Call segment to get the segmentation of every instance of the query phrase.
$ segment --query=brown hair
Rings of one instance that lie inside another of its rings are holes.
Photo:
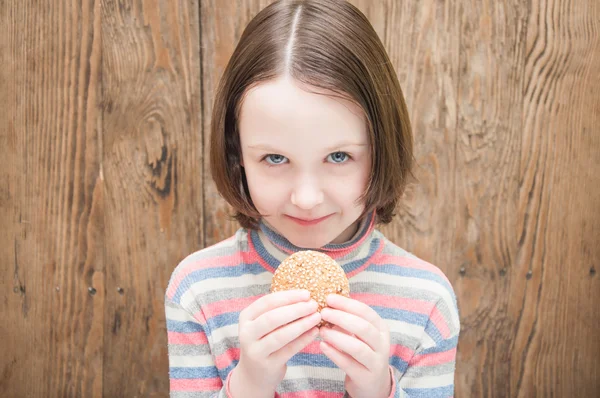
[[[241,152],[238,125],[238,116],[244,96],[248,89],[262,82],[286,75],[302,83],[331,92],[336,96],[352,100],[363,109],[367,120],[371,147],[371,175],[367,189],[360,199],[365,205],[365,213],[376,210],[377,222],[383,224],[391,222],[398,201],[404,191],[413,163],[413,139],[405,100],[395,72],[383,45],[367,18],[350,3],[340,0],[284,0],[272,3],[255,16],[246,27],[232,55],[220,81],[214,103],[211,126],[210,169],[218,191],[235,211],[235,217],[244,228],[256,228],[260,215],[251,200],[241,160]]]

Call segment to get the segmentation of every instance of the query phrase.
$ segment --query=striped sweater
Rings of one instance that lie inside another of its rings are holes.
[[[257,230],[239,229],[234,236],[220,243],[189,255],[174,270],[165,293],[165,305],[170,373],[170,396],[178,398],[189,397],[231,398],[228,387],[229,376],[239,360],[238,320],[240,311],[269,291],[273,273],[282,260],[299,249],[263,222]],[[388,323],[391,342],[389,362],[393,378],[392,397],[449,397],[453,395],[456,350],[460,326],[456,298],[451,284],[439,269],[400,248],[388,240],[376,229],[372,214],[362,222],[355,236],[344,244],[328,244],[319,250],[335,258],[349,277],[351,298],[368,304]],[[321,352],[318,335],[315,340],[290,359],[284,379],[277,388],[276,396],[283,398],[316,397],[347,397],[344,387],[345,374]]]

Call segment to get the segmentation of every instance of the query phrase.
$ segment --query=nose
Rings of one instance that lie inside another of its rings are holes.
[[[324,194],[317,179],[309,176],[303,176],[296,183],[292,192],[291,199],[292,204],[304,210],[309,210],[322,203],[324,199]]]

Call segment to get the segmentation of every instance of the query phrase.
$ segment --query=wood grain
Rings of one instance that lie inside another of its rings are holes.
[[[164,293],[171,273],[177,263],[190,253],[200,248],[202,243],[202,173],[201,106],[199,47],[199,22],[197,2],[182,0],[174,1],[152,0],[127,2],[107,1],[102,2],[103,147],[103,174],[106,188],[105,199],[106,308],[104,366],[111,371],[104,373],[104,397],[165,396],[168,390],[167,336],[165,332]]]
[[[600,395],[600,340],[597,335],[600,324],[600,281],[593,271],[600,263],[600,127],[600,84],[600,5],[594,1],[571,3],[551,0],[531,2],[528,18],[527,39],[524,63],[521,160],[519,169],[518,248],[515,266],[521,279],[531,270],[531,277],[521,289],[511,289],[512,313],[517,322],[510,353],[511,363],[511,395],[520,397],[541,396],[571,396],[592,397]]]
[[[512,295],[505,293],[521,291],[526,283],[523,272],[514,262],[517,246],[516,228],[518,188],[517,174],[520,158],[520,147],[522,100],[522,75],[527,16],[526,4],[516,1],[472,1],[464,4],[464,11],[461,16],[460,61],[456,157],[457,161],[456,189],[458,205],[457,222],[454,237],[453,260],[461,265],[464,276],[455,282],[461,312],[462,330],[457,371],[464,383],[456,389],[464,396],[512,396],[507,386],[511,366],[509,354],[515,330],[516,319],[510,316],[508,309]]]
[[[3,317],[0,374],[0,395],[4,397],[79,396],[102,396],[102,366],[104,310],[104,242],[102,238],[103,190],[100,178],[99,133],[97,129],[99,95],[100,33],[93,2],[84,2],[78,6],[66,6],[61,2],[51,2],[40,8],[36,2],[4,2],[0,5],[2,66],[0,75],[3,103],[0,122],[1,162],[4,173],[2,188],[2,285],[0,306]],[[94,296],[87,291],[92,286],[97,290]]]

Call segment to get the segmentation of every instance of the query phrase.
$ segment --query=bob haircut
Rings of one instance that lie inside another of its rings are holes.
[[[246,92],[257,84],[287,75],[296,81],[329,92],[325,95],[348,99],[360,106],[366,117],[371,149],[371,172],[367,188],[359,200],[366,206],[363,215],[375,209],[377,223],[386,224],[391,221],[398,201],[404,192],[413,164],[413,138],[405,100],[395,72],[384,47],[366,16],[350,3],[342,0],[283,0],[272,3],[256,15],[246,27],[221,77],[214,101],[211,125],[210,169],[218,191],[235,211],[234,217],[243,228],[256,229],[261,216],[253,204],[249,192],[243,167],[238,124],[241,106]]]

